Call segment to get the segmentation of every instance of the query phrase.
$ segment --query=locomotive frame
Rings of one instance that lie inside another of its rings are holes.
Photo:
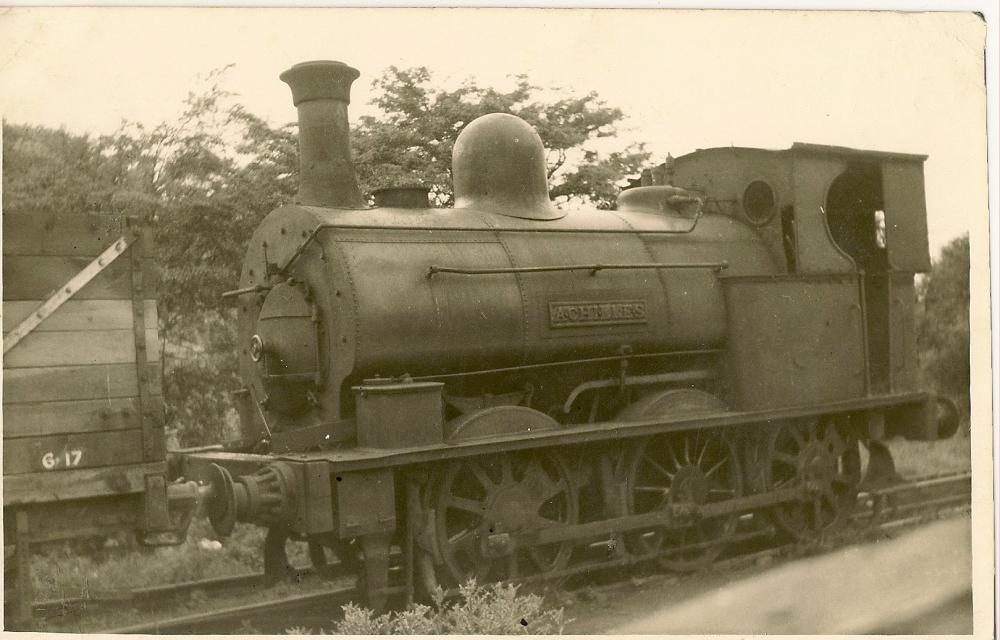
[[[619,212],[560,212],[549,203],[536,133],[511,116],[488,116],[468,125],[455,144],[456,209],[428,210],[425,190],[406,188],[380,193],[374,210],[363,200],[353,175],[347,138],[348,88],[359,72],[339,62],[298,64],[281,76],[291,87],[300,118],[301,185],[298,204],[277,209],[258,229],[248,251],[239,288],[227,293],[239,306],[244,388],[236,393],[245,443],[242,450],[184,455],[181,472],[210,486],[209,518],[223,537],[240,520],[268,527],[264,567],[274,575],[284,570],[284,540],[306,539],[319,566],[328,547],[361,575],[371,604],[381,606],[390,594],[459,583],[463,578],[553,578],[599,566],[620,565],[656,558],[666,567],[685,570],[709,561],[738,536],[734,523],[744,513],[765,513],[790,536],[818,537],[844,520],[861,480],[859,442],[870,450],[869,482],[894,472],[882,439],[895,434],[923,440],[949,436],[957,425],[952,405],[916,387],[912,274],[928,268],[921,156],[798,144],[788,150],[722,149],[698,151],[650,170],[619,198]],[[403,584],[390,582],[391,547],[404,552]]]

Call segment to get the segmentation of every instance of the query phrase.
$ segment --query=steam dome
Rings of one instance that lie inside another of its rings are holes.
[[[498,113],[480,117],[466,126],[458,136],[453,151],[453,174],[455,193],[455,207],[490,211],[514,217],[541,220],[551,220],[563,217],[563,213],[554,207],[549,198],[545,160],[545,151],[539,135],[527,122],[513,115]]]

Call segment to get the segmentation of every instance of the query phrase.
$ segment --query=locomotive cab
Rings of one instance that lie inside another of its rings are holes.
[[[812,341],[831,345],[811,367],[818,375],[820,368],[834,365],[833,380],[840,369],[844,396],[918,392],[917,378],[914,275],[930,269],[922,166],[927,156],[798,143],[784,151],[732,147],[702,150],[677,158],[672,171],[677,185],[703,193],[707,206],[751,224],[778,264],[783,265],[786,283],[840,279],[842,305],[838,312],[853,320],[836,336],[815,335]],[[914,413],[933,413],[925,402],[898,416],[887,414],[888,431],[906,432],[901,423],[914,421]],[[937,420],[927,418],[925,430],[909,430],[909,436],[924,438],[937,434]],[[796,302],[802,312],[816,303],[804,289]],[[810,368],[802,362],[790,362],[786,368],[790,372]],[[863,345],[854,357],[844,356],[850,345]],[[864,380],[864,389],[852,387],[851,377]],[[815,331],[823,332],[831,323],[825,322]],[[832,298],[820,305],[827,310]],[[814,308],[822,316],[830,312]]]

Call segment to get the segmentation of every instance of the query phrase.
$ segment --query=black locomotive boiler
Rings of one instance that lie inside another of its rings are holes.
[[[347,106],[356,70],[339,62],[306,62],[284,72],[299,114],[301,182],[297,203],[274,210],[253,234],[233,299],[238,308],[242,389],[237,392],[243,440],[240,450],[186,455],[183,474],[210,484],[209,517],[222,536],[239,520],[269,528],[264,558],[270,571],[281,567],[285,539],[308,539],[315,562],[323,563],[327,547],[360,573],[372,603],[419,585],[560,576],[594,566],[652,560],[681,571],[710,561],[740,536],[736,522],[746,514],[766,514],[783,532],[802,538],[817,536],[844,521],[862,480],[861,445],[885,466],[885,436],[931,439],[947,435],[954,421],[938,419],[938,400],[917,387],[913,276],[928,268],[922,156],[799,144],[783,151],[731,148],[700,150],[654,168],[620,195],[616,211],[558,209],[549,200],[542,142],[530,126],[513,115],[491,114],[467,124],[453,146],[454,209],[429,209],[426,189],[404,187],[376,192],[372,208],[357,186],[349,152]],[[391,548],[401,549],[404,579],[390,581]]]

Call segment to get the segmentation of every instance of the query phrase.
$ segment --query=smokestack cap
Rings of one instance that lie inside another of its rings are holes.
[[[350,85],[361,75],[358,70],[338,61],[309,61],[297,64],[280,74],[279,78],[290,86],[293,97],[293,104],[297,107],[300,103],[315,100],[334,100],[350,104]]]

